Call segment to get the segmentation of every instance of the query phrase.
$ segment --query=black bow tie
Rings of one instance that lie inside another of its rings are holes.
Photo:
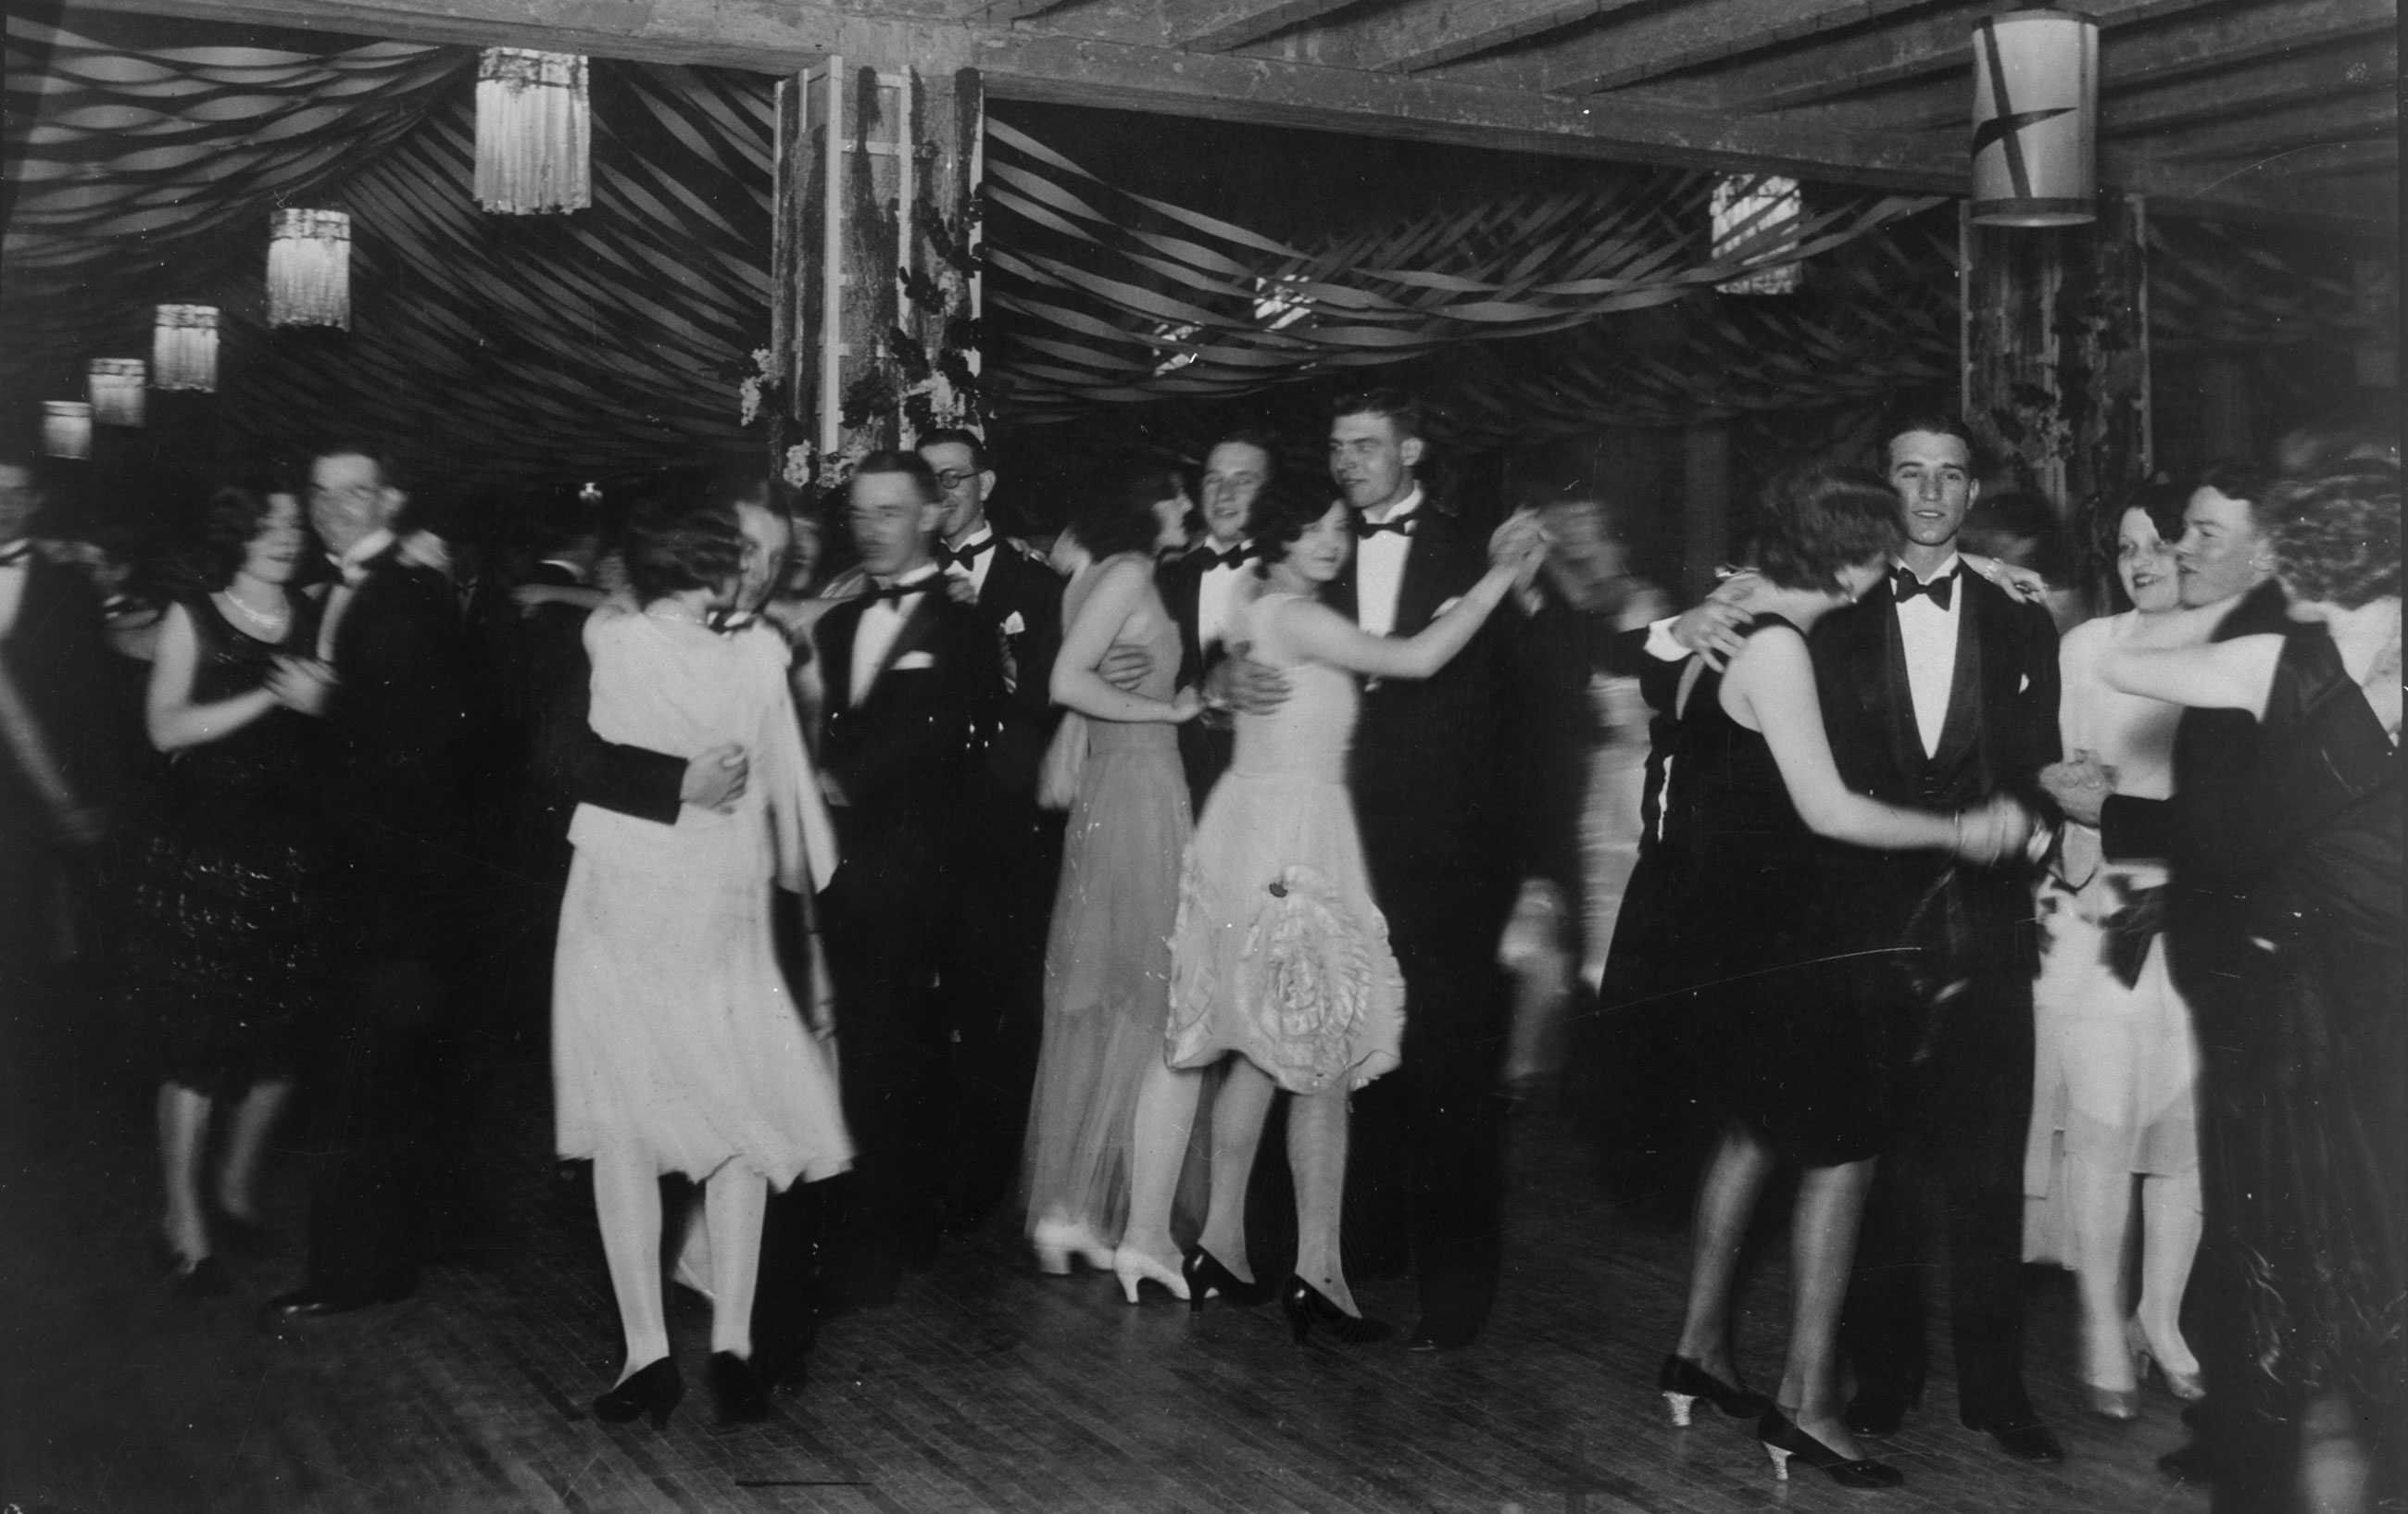
[[[1366,539],[1382,535],[1390,534],[1409,538],[1414,535],[1417,515],[1407,515],[1400,518],[1392,518],[1386,521],[1374,523],[1358,515],[1355,529],[1358,538]]]
[[[1223,550],[1207,546],[1198,550],[1204,560],[1204,570],[1210,571],[1215,568],[1236,568],[1259,557],[1259,550],[1251,545],[1240,545]]]
[[[724,610],[712,612],[705,622],[713,633],[722,636],[730,636],[746,629],[758,622],[760,618],[757,612]]]
[[[954,548],[940,543],[936,547],[935,557],[941,569],[958,568],[974,574],[978,556],[996,547],[998,538],[991,535],[987,538],[968,546]]]
[[[873,582],[860,597],[872,602],[883,600],[898,602],[905,598],[928,593],[934,585],[933,578],[924,578],[919,579],[879,586]]]
[[[1938,608],[1944,611],[1951,607],[1956,573],[1954,569],[1925,584],[1911,570],[1901,566],[1894,570],[1892,579],[1894,598],[1900,605],[1918,595],[1928,595]]]
[[[27,562],[32,555],[33,548],[30,540],[21,540],[17,543],[5,547],[0,547],[0,567],[13,566]]]

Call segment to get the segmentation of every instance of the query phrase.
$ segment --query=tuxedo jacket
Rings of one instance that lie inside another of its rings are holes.
[[[140,733],[123,721],[103,692],[113,686],[101,603],[85,576],[74,567],[50,562],[37,549],[26,559],[24,586],[14,624],[0,644],[0,656],[78,803],[108,805],[117,800]],[[48,833],[47,804],[20,768],[13,750],[0,745],[0,835],[18,835],[21,823],[36,834]]]
[[[1510,604],[1498,607],[1467,648],[1429,679],[1366,679],[1349,771],[1355,808],[1373,851],[1383,850],[1374,833],[1412,836],[1414,852],[1434,866],[1458,869],[1485,887],[1507,866],[1511,839],[1503,787],[1504,709],[1517,610]],[[1414,513],[1414,533],[1398,592],[1392,635],[1408,637],[1426,627],[1443,606],[1468,593],[1487,571],[1487,534],[1427,495]],[[1350,557],[1346,570],[1325,594],[1326,602],[1351,619],[1357,615],[1355,558]]]
[[[984,778],[992,797],[1000,803],[1034,806],[1038,772],[1061,714],[1051,701],[1050,679],[1062,640],[1063,581],[1040,555],[998,532],[976,607],[988,631],[1004,700],[996,710],[997,727],[986,758]]]
[[[991,622],[979,608],[955,603],[938,586],[920,595],[886,653],[882,666],[858,707],[853,698],[853,648],[870,598],[841,602],[821,618],[814,630],[827,699],[820,763],[845,797],[838,818],[848,833],[848,867],[861,860],[855,840],[894,853],[873,859],[881,865],[910,868],[954,854],[962,828],[978,821],[987,793],[983,784],[1006,705]]]
[[[464,837],[464,773],[468,698],[467,646],[457,596],[441,573],[407,563],[392,548],[365,564],[365,575],[337,624],[331,654],[338,681],[324,713],[335,756],[327,801],[359,923],[368,934],[368,950],[380,956],[427,957],[451,933],[439,915],[461,905],[457,881]]]
[[[1180,633],[1181,663],[1176,680],[1178,686],[1200,685],[1223,652],[1217,646],[1209,660],[1200,638],[1199,606],[1201,578],[1217,558],[1209,544],[1160,562],[1155,568],[1155,586]],[[1175,726],[1182,768],[1189,786],[1192,811],[1199,816],[1209,791],[1229,765],[1234,752],[1234,730],[1224,716],[1211,713]]]
[[[2044,607],[2020,602],[1976,573],[1959,571],[1956,591],[1962,598],[1949,704],[1936,752],[1927,757],[1916,725],[1895,598],[1886,580],[1856,603],[1829,611],[1813,626],[1810,645],[1828,743],[1842,780],[1857,793],[1887,804],[1946,811],[1979,805],[2002,793],[2014,794],[2039,814],[2051,812],[2038,783],[2039,769],[2059,759],[2059,669],[2055,625]],[[1915,901],[1948,864],[1943,854],[1930,851],[1885,853],[1852,847],[1833,848],[1834,884],[1856,893],[1870,941],[1892,946]],[[1977,919],[2000,927],[2030,917],[2028,867],[2018,862],[1962,872],[1966,901]],[[2023,940],[2017,955],[2036,950],[2036,941]]]

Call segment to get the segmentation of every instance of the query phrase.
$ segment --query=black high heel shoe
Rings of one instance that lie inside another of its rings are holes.
[[[1250,1282],[1238,1278],[1200,1245],[1184,1258],[1182,1271],[1188,1286],[1191,1313],[1201,1313],[1207,1293],[1217,1293],[1231,1305],[1251,1307],[1268,1302],[1278,1291],[1276,1285],[1259,1280]]]
[[[1282,1291],[1282,1302],[1296,1342],[1303,1345],[1316,1323],[1343,1344],[1368,1344],[1389,1338],[1395,1328],[1386,1321],[1349,1314],[1298,1276],[1291,1275]]]
[[[665,1356],[644,1366],[609,1391],[596,1397],[591,1405],[596,1419],[617,1424],[648,1415],[655,1430],[663,1428],[684,1393],[684,1384],[673,1359]]]
[[[1862,1490],[1880,1490],[1902,1485],[1903,1476],[1896,1467],[1868,1459],[1848,1459],[1806,1433],[1776,1407],[1767,1410],[1758,1423],[1757,1435],[1776,1470],[1777,1479],[1788,1480],[1788,1463],[1792,1457],[1802,1458],[1808,1465],[1821,1469],[1842,1487]]]
[[[715,1351],[709,1360],[708,1379],[714,1403],[717,1424],[722,1428],[765,1421],[770,1416],[767,1387],[747,1359],[727,1351]]]
[[[1675,1353],[1667,1356],[1659,1371],[1657,1390],[1669,1406],[1672,1425],[1684,1428],[1691,1424],[1691,1407],[1697,1399],[1705,1398],[1727,1417],[1738,1419],[1759,1419],[1776,1405],[1765,1394],[1723,1382],[1705,1370],[1698,1363]]]

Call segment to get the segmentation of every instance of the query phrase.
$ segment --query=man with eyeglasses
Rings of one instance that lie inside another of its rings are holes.
[[[1051,670],[1061,642],[1062,581],[1039,552],[995,529],[985,507],[998,478],[982,440],[966,429],[945,428],[923,434],[915,449],[936,476],[945,507],[934,555],[954,598],[977,608],[993,639],[1006,697],[1001,724],[987,755],[973,835],[966,838],[956,919],[946,933],[940,1008],[952,1035],[951,1096],[939,1107],[953,1110],[953,1128],[945,1134],[948,1229],[973,1230],[1003,1203],[1014,1181],[1041,1033],[1044,949],[1060,864],[1064,818],[1036,804],[1038,772],[1061,714],[1049,699]]]

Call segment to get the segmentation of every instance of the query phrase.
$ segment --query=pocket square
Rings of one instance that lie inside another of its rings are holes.
[[[2017,693],[2019,694],[2028,691],[2031,681],[2028,674],[2019,675]]]
[[[935,659],[931,652],[922,650],[907,652],[899,656],[893,664],[893,671],[926,670],[935,667]]]
[[[1001,634],[1007,636],[1022,634],[1027,629],[1021,614],[1015,610],[1010,613],[1002,623],[1000,628]]]

